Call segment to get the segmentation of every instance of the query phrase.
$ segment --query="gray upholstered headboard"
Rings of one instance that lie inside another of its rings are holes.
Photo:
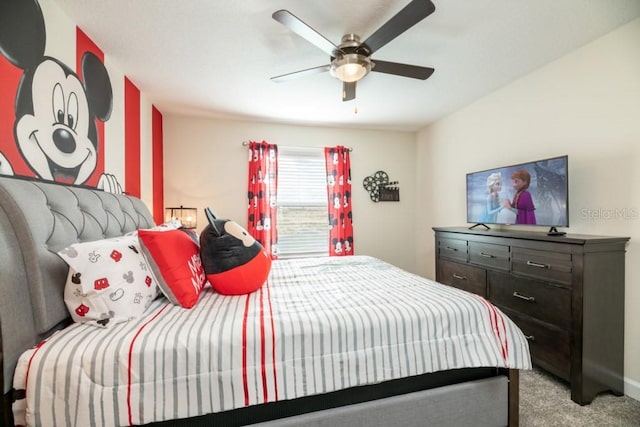
[[[10,390],[15,366],[21,353],[37,343],[55,328],[68,321],[69,317],[62,295],[69,267],[56,253],[72,243],[97,240],[122,235],[134,229],[152,227],[154,223],[148,207],[139,199],[123,195],[117,195],[89,188],[73,187],[0,176],[0,360],[2,364],[3,394]]]

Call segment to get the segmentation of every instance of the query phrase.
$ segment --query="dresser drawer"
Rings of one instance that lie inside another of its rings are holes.
[[[511,247],[512,271],[515,273],[544,280],[570,285],[572,281],[572,263],[571,254],[565,253]]]
[[[441,283],[445,284],[474,293],[486,297],[486,270],[468,265],[438,259],[436,280]]]
[[[502,245],[481,243],[473,242],[469,242],[468,246],[469,258],[469,262],[488,267],[508,271],[510,267],[509,250],[509,246]]]
[[[467,262],[467,241],[465,240],[444,238],[440,238],[438,241],[438,253],[439,257],[449,259],[456,261]]]
[[[538,365],[564,379],[569,381],[570,373],[570,336],[569,332],[550,327],[535,320],[506,309],[504,311],[520,328],[527,338],[533,363]]]
[[[569,289],[530,279],[518,278],[499,272],[488,272],[488,289],[490,301],[495,304],[554,325],[562,329],[568,330],[570,326],[571,306],[571,293]]]

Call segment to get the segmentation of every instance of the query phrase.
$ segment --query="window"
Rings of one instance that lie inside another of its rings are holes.
[[[287,258],[309,256],[328,256],[328,238],[329,240],[326,171],[326,167],[322,148],[299,148],[278,146],[278,197],[277,201],[278,253],[279,258]]]

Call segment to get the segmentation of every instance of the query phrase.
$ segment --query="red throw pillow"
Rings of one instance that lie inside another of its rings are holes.
[[[206,278],[200,257],[200,250],[198,242],[191,236],[187,230],[178,229],[165,231],[138,230],[138,236],[142,252],[156,277],[160,288],[165,296],[174,304],[187,308],[193,307],[198,300],[199,295],[206,282]]]

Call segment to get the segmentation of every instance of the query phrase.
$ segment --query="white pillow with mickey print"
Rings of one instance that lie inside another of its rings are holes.
[[[137,236],[125,236],[90,242],[72,244],[58,253],[70,267],[64,293],[65,302],[74,322],[94,324],[101,327],[105,327],[139,317],[159,294],[157,282],[153,273],[142,255]]]

